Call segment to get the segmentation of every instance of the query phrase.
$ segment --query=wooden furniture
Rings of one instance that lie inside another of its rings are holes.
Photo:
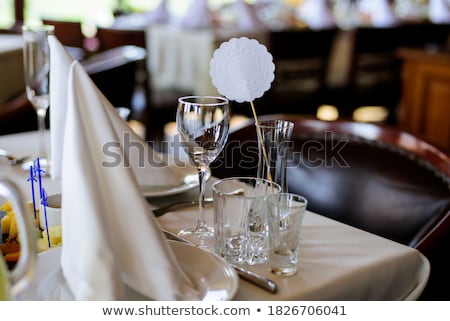
[[[99,41],[99,50],[101,51],[126,45],[132,45],[141,47],[146,48],[145,30],[126,30],[118,29],[103,27],[97,27],[97,32],[96,36]]]
[[[399,50],[398,54],[403,60],[403,85],[402,98],[399,116],[399,124],[402,129],[409,131],[426,139],[432,143],[450,152],[450,52],[428,52],[425,50],[403,48]]]
[[[84,42],[85,38],[82,32],[81,26],[81,22],[69,21],[65,21],[53,20],[44,18],[43,23],[47,25],[53,25],[55,28],[55,35],[61,43],[65,46],[80,48],[84,48]]]
[[[398,116],[398,105],[401,99],[401,61],[396,54],[396,50],[402,47],[415,48],[433,48],[447,44],[450,30],[449,25],[441,25],[425,23],[409,24],[384,28],[364,27],[359,27],[354,31],[353,50],[350,59],[349,77],[347,87],[347,111],[346,116],[350,116],[352,111],[361,106],[385,106],[389,111],[388,122],[396,124]]]

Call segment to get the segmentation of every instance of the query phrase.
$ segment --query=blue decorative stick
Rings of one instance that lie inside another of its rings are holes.
[[[43,205],[44,211],[45,227],[47,234],[48,246],[50,249],[51,245],[49,231],[48,227],[47,214],[46,210],[48,205],[47,200],[47,194],[45,190],[43,188],[42,190],[43,196],[41,200],[41,204]]]
[[[34,218],[36,221],[37,215],[36,203],[35,198],[35,190],[34,185],[37,180],[35,176],[35,172],[33,166],[30,166],[30,177],[26,180],[30,182],[31,182],[32,204],[33,203]]]
[[[34,165],[35,171],[38,175],[39,186],[40,198],[41,200],[43,197],[43,193],[44,191],[42,183],[42,173],[45,173],[45,170],[41,169],[40,164],[40,162],[39,157],[34,161]]]

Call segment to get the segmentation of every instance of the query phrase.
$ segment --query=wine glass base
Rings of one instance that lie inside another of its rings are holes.
[[[215,240],[214,235],[214,228],[207,226],[200,229],[196,228],[191,228],[183,229],[176,234],[181,237],[190,243],[199,247],[207,249],[212,249],[214,245]]]
[[[49,175],[50,173],[50,163],[47,159],[43,159],[39,158],[39,161],[40,169],[42,169],[41,176]],[[35,166],[35,159],[29,159],[22,164],[21,167],[23,170],[28,171],[30,170],[30,166]]]

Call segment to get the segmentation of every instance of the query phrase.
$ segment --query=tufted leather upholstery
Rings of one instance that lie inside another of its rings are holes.
[[[450,157],[438,149],[414,136],[391,127],[346,121],[327,122],[311,119],[306,119],[296,115],[268,115],[260,120],[273,118],[290,120],[295,123],[293,138],[293,148],[288,161],[287,177],[289,192],[303,194],[309,201],[309,210],[415,248],[423,252],[432,262],[432,271],[442,265],[444,260],[443,253],[450,250],[450,168]],[[254,176],[256,172],[257,157],[255,124],[251,123],[246,126],[230,134],[224,153],[212,166],[213,174],[220,177],[229,176]],[[240,144],[244,144],[244,148],[236,148]]]

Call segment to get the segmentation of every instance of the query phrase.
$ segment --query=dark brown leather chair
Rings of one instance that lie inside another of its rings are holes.
[[[114,107],[121,107],[132,108],[132,101],[135,89],[136,81],[136,73],[139,67],[145,60],[147,53],[145,49],[137,46],[120,46],[99,53],[86,59],[81,62],[86,71],[97,86],[111,103]]]
[[[43,23],[47,25],[53,25],[55,29],[54,33],[57,39],[66,47],[69,52],[74,58],[78,60],[82,60],[86,55],[85,46],[85,42],[86,38],[82,32],[81,22],[73,21],[69,21],[55,20],[43,18]]]
[[[29,131],[37,129],[37,119],[36,112],[31,104],[28,100],[24,91],[23,93],[17,96],[12,98],[0,106],[0,135],[10,134],[15,133]]]
[[[144,60],[138,65],[135,86],[138,105],[133,107],[133,118],[144,123],[147,128],[147,139],[152,141],[157,142],[163,138],[163,127],[165,123],[175,120],[175,111],[178,97],[190,94],[182,91],[169,89],[167,90],[153,90],[150,85],[150,76]],[[128,30],[102,27],[98,27],[96,37],[99,39],[100,51],[126,45],[133,45],[145,48],[149,45],[146,41],[146,35],[145,30]]]
[[[450,156],[419,138],[395,128],[372,124],[347,121],[328,122],[291,115],[260,116],[261,119],[274,118],[294,121],[293,146],[288,162],[287,177],[289,191],[304,195],[309,201],[309,210],[417,249],[426,255],[431,263],[431,274],[428,286],[423,294],[422,299],[450,299],[450,294],[444,284],[450,285],[450,267],[446,258],[450,250]],[[256,130],[253,124],[249,125],[231,133],[223,154],[211,166],[213,175],[220,177],[231,176],[254,176],[256,172],[257,157]]]

